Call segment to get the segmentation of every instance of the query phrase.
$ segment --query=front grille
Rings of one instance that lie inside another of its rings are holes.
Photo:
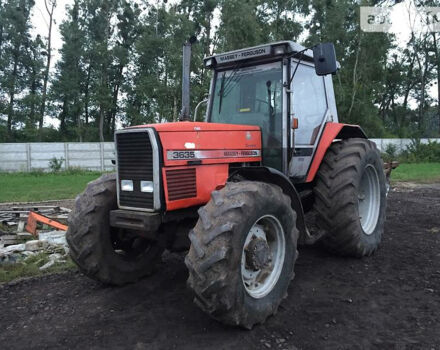
[[[133,192],[119,190],[119,205],[122,207],[128,207],[148,209],[154,209],[154,193],[140,192],[140,181],[154,181],[153,170],[153,149],[150,138],[149,133],[144,131],[125,132],[116,134],[116,138],[118,166],[118,174],[119,188],[121,188],[121,180],[133,180]]]
[[[183,199],[188,198],[192,198],[197,196],[196,180],[196,168],[185,168],[187,169],[166,170],[166,177],[168,192],[168,200],[171,201]]]

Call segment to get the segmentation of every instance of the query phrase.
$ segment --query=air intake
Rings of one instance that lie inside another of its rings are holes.
[[[166,177],[168,192],[168,200],[173,201],[183,199],[197,197],[196,176],[196,168],[186,168],[182,169],[168,170],[166,172]]]

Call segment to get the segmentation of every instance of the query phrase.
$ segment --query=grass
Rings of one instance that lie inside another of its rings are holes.
[[[10,282],[11,281],[18,278],[38,276],[66,271],[68,270],[75,269],[76,267],[72,260],[68,256],[65,263],[56,263],[52,266],[43,271],[38,268],[43,265],[49,261],[47,253],[40,253],[29,257],[23,261],[17,263],[11,264],[6,264],[0,265],[0,283]]]
[[[391,178],[392,182],[408,182],[429,183],[440,182],[440,163],[403,163],[405,164],[400,164],[398,168],[392,171]]]
[[[73,198],[85,189],[87,183],[99,177],[102,173],[75,169],[73,170],[57,173],[45,173],[41,172],[21,173],[0,173],[0,202],[22,202],[52,200]],[[440,163],[404,163],[392,172],[392,182],[407,181],[425,183],[440,182]]]
[[[101,174],[100,172],[84,171],[75,171],[77,170],[57,173],[44,173],[40,172],[22,173],[0,173],[0,202],[26,202],[75,198],[76,195],[84,190],[88,182],[98,178]]]

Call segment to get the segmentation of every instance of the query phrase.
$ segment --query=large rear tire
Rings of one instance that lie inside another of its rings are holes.
[[[381,157],[374,143],[366,139],[353,138],[334,143],[328,150],[319,169],[314,190],[317,226],[326,232],[321,241],[322,245],[330,251],[342,255],[359,257],[371,255],[378,247],[383,233],[386,209],[386,184]]]
[[[236,183],[227,183],[223,189],[212,192],[211,201],[199,210],[199,220],[190,234],[191,246],[185,262],[189,270],[188,286],[194,291],[196,304],[214,318],[226,324],[242,326],[249,329],[256,324],[264,322],[270,315],[275,314],[282,299],[286,297],[289,284],[294,275],[294,264],[297,257],[297,248],[298,231],[296,227],[296,214],[291,207],[290,200],[278,186],[259,182],[244,181]]]
[[[66,236],[70,251],[70,256],[84,274],[94,279],[106,284],[120,285],[136,281],[142,277],[151,274],[158,261],[160,260],[163,249],[158,242],[146,240],[132,232],[122,231],[109,226],[109,212],[117,208],[116,185],[115,174],[107,174],[94,181],[89,183],[85,191],[76,198],[74,209],[69,217],[69,226]]]

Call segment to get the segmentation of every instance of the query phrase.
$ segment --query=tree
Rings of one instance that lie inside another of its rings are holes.
[[[47,13],[49,17],[48,31],[47,42],[47,51],[46,56],[47,56],[45,73],[44,74],[44,80],[42,94],[40,113],[39,122],[39,130],[42,131],[46,107],[47,86],[49,79],[50,69],[52,53],[52,35],[53,17],[54,11],[56,7],[56,0],[44,0],[45,8]],[[41,131],[40,133],[40,140],[41,138]]]
[[[56,73],[53,82],[50,98],[54,106],[53,112],[60,121],[60,132],[66,140],[75,138],[81,142],[83,139],[83,131],[81,118],[83,110],[83,105],[81,101],[81,97],[84,93],[84,87],[85,74],[83,61],[85,46],[84,31],[81,27],[80,21],[81,13],[80,14],[79,0],[76,0],[71,8],[68,9],[68,18],[60,25],[60,31],[64,43],[60,51],[61,57],[56,67]]]
[[[17,103],[17,92],[25,89],[26,81],[25,77],[27,49],[30,41],[30,13],[31,9],[34,4],[34,0],[11,0],[4,4],[2,22],[2,67],[1,86],[7,100],[5,113],[7,117],[6,127],[9,141],[13,141],[13,128],[15,121],[15,110]]]

